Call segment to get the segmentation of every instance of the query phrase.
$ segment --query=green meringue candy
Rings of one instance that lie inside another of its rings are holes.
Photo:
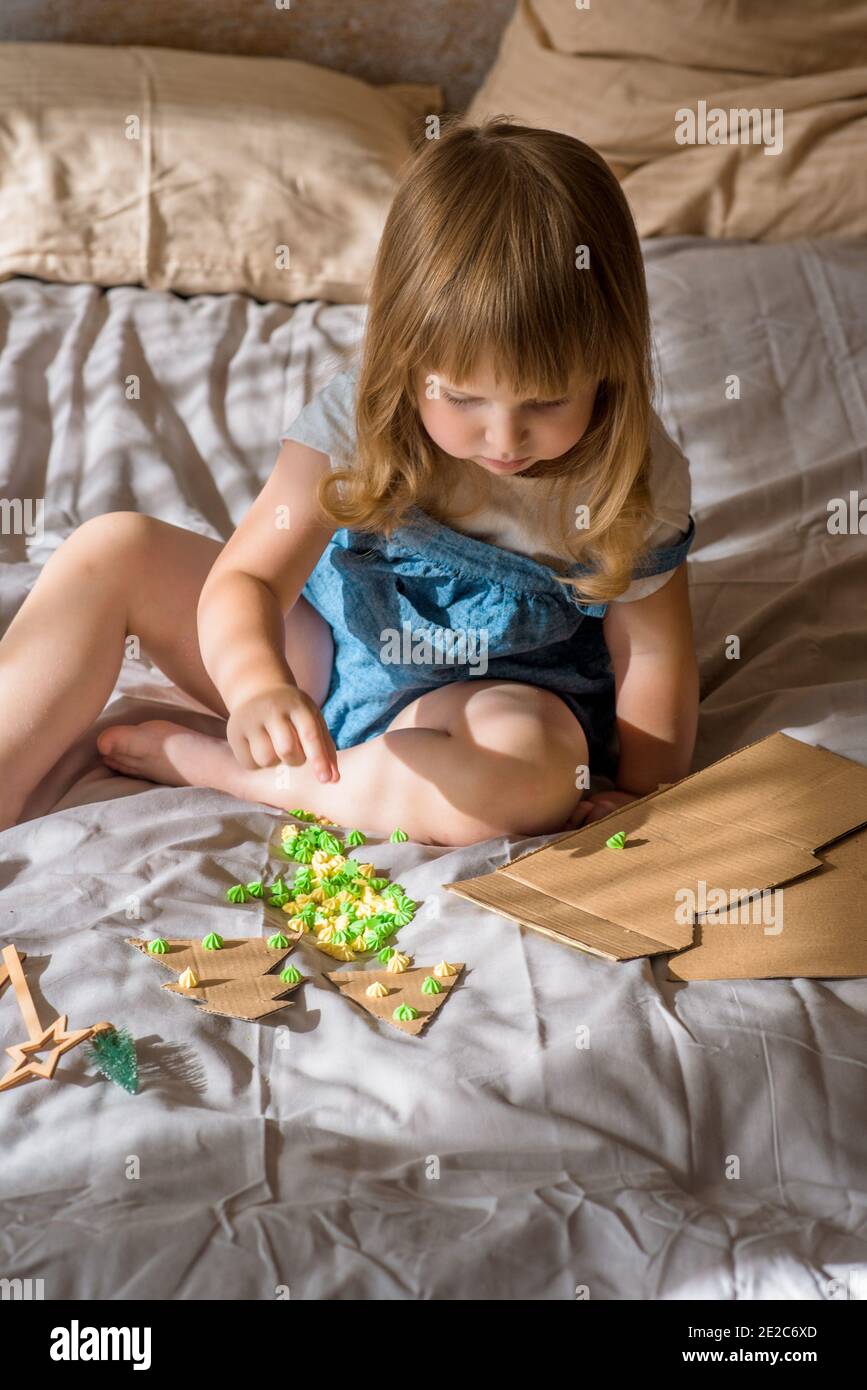
[[[397,1021],[411,1021],[418,1018],[418,1011],[412,1006],[405,1004],[400,1004],[393,1012],[392,1017]]]

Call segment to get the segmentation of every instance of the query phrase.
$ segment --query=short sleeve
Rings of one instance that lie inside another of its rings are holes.
[[[651,513],[647,536],[651,549],[661,549],[676,544],[690,528],[691,488],[688,460],[666,431],[659,417],[653,412],[650,441],[651,453],[650,479]],[[633,580],[626,590],[611,602],[630,602],[648,596],[664,586],[675,572],[674,568]]]
[[[351,467],[355,453],[355,391],[358,367],[354,365],[337,373],[286,425],[280,435],[280,441],[296,440],[328,455],[333,468]]]

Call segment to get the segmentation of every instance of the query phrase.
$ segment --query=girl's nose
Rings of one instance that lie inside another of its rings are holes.
[[[496,435],[486,434],[486,443],[485,456],[508,461],[522,457],[527,453],[526,444],[526,436],[523,432],[514,431],[500,431]]]

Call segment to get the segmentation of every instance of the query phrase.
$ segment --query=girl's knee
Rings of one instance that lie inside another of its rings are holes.
[[[562,698],[551,690],[517,682],[498,682],[475,692],[474,697],[465,700],[450,727],[451,732],[463,732],[485,747],[510,752],[523,749],[525,756],[535,755],[544,760],[553,759],[558,766],[587,763],[588,746],[582,725]]]
[[[79,525],[64,544],[75,542],[75,548],[85,553],[104,553],[108,547],[120,548],[127,554],[132,547],[152,539],[154,526],[160,524],[151,516],[130,511],[108,512],[89,519]]]
[[[528,835],[554,833],[562,829],[580,799],[581,769],[587,765],[587,741],[580,723],[557,695],[526,686],[524,697],[515,689],[503,699],[494,698],[483,703],[479,701],[463,732],[455,730],[451,736],[462,741],[467,768],[475,768],[476,796],[480,817],[491,820],[491,834]]]

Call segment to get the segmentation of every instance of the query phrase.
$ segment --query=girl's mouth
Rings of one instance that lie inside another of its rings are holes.
[[[480,456],[480,461],[489,467],[500,472],[512,472],[530,462],[530,456],[525,457],[507,462]]]

